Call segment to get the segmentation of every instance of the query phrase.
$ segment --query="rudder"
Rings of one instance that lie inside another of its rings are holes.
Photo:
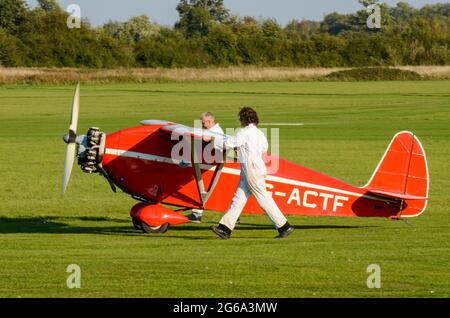
[[[407,217],[411,217],[419,215],[425,210],[428,197],[429,179],[427,162],[425,152],[419,139],[412,132],[404,131],[395,135],[367,185],[363,188],[371,192],[376,194],[399,199],[404,200],[405,204],[400,216]]]

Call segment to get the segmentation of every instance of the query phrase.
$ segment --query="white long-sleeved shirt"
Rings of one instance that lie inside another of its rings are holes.
[[[224,135],[224,133],[223,129],[220,127],[219,122],[212,127],[208,129],[208,131],[222,135]],[[223,144],[220,142],[216,142],[216,139],[214,139],[214,148],[218,150],[222,150],[223,148]]]
[[[209,131],[223,135],[224,134],[223,130],[220,126],[218,122],[217,124],[216,124],[212,127],[207,130]]]
[[[268,144],[267,139],[262,131],[257,128],[253,123],[247,126],[238,130],[235,137],[227,138],[224,142],[225,149],[230,149],[237,148],[239,157],[239,161],[241,164],[241,168],[245,174],[251,174],[266,175],[267,171],[262,155],[268,151]]]

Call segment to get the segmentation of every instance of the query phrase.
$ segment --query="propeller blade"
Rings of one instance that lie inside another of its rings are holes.
[[[69,129],[74,133],[76,134],[77,130],[78,120],[79,114],[80,94],[80,83],[78,82],[75,93],[73,98],[72,113],[70,127]]]
[[[78,121],[79,114],[80,94],[80,83],[78,82],[75,93],[73,99],[71,120],[70,122],[69,133],[65,135],[63,139],[67,144],[66,148],[66,152],[64,166],[64,170],[62,186],[62,197],[67,189],[75,158],[76,150],[76,136]]]
[[[64,166],[64,170],[62,188],[62,196],[63,196],[67,188],[70,178],[71,173],[73,166],[75,155],[76,148],[76,144],[74,143],[71,143],[67,144],[65,160]]]

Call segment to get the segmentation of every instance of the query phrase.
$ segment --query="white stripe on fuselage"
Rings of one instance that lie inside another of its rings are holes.
[[[270,182],[274,182],[296,186],[300,187],[326,191],[358,197],[364,197],[370,199],[384,201],[391,201],[388,199],[383,199],[360,193],[343,190],[319,185],[306,182],[279,177],[271,175],[268,175],[266,180]],[[105,150],[105,154],[133,158],[179,165],[184,161],[166,157],[130,151],[107,148]],[[237,169],[224,167],[222,171],[223,173],[235,175],[239,176],[241,171]],[[200,166],[202,170],[210,170],[214,172],[215,166],[201,164]],[[184,162],[185,166],[192,166],[191,162]]]

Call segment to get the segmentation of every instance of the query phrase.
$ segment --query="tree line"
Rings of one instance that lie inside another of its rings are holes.
[[[79,28],[67,28],[69,14],[62,9],[55,0],[38,0],[39,5],[35,8],[29,8],[24,0],[0,0],[0,66],[113,68],[126,67],[163,67],[167,68],[252,65],[259,66],[336,67],[359,66],[432,65],[450,65],[450,4],[436,4],[415,8],[403,1],[394,6],[380,3],[381,15],[381,29],[369,29],[366,22],[371,12],[365,8],[378,0],[359,0],[362,9],[352,14],[329,13],[322,21],[294,20],[282,27],[275,19],[258,19],[233,15],[224,5],[222,0],[181,0],[177,7],[180,19],[172,28],[152,23],[147,15],[133,17],[124,22],[111,21],[99,27],[94,27],[84,18]]]

